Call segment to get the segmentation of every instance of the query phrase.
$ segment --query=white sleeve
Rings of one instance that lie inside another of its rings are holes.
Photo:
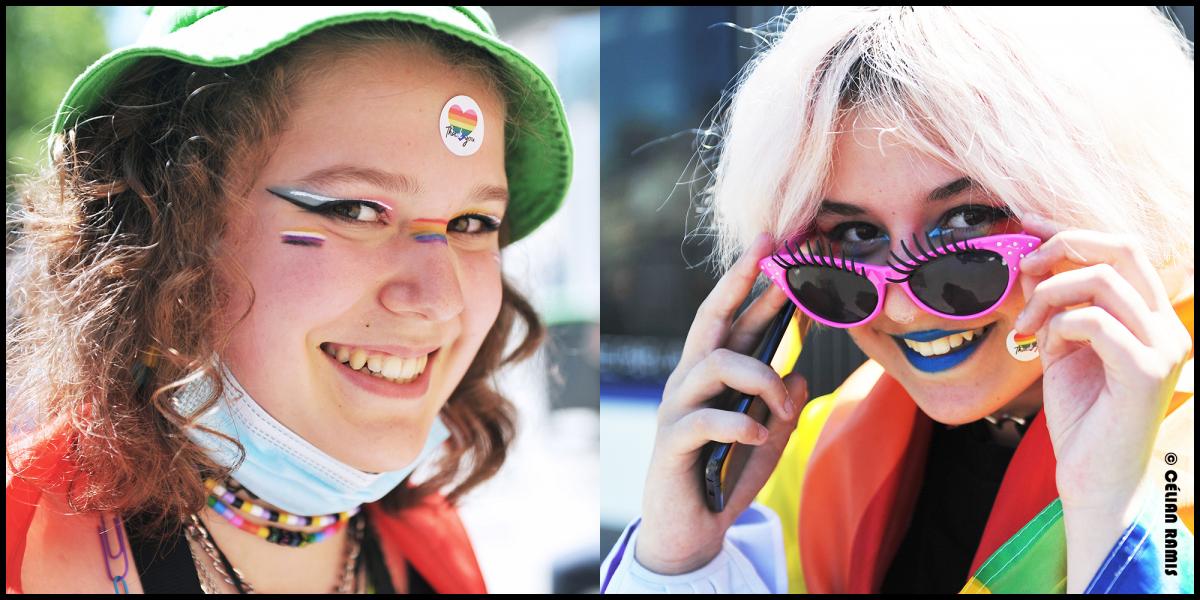
[[[710,563],[693,572],[677,575],[662,575],[646,569],[633,558],[640,518],[627,527],[601,566],[601,593],[785,593],[787,589],[787,574],[781,526],[778,516],[767,506],[755,503],[742,513],[727,532],[721,551]]]

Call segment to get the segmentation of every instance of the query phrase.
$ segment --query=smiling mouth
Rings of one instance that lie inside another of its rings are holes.
[[[964,350],[978,344],[983,341],[994,327],[995,323],[986,326],[949,335],[925,342],[921,342],[896,336],[892,336],[898,343],[923,357],[928,358],[945,355]]]
[[[433,352],[415,357],[399,357],[383,353],[369,351],[364,349],[327,342],[321,345],[322,351],[329,355],[349,369],[395,383],[403,384],[415,381],[424,371]]]

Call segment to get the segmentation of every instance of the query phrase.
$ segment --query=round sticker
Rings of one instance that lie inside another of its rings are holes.
[[[454,154],[460,156],[470,156],[480,149],[485,135],[485,119],[479,106],[470,96],[460,95],[452,98],[446,103],[441,111],[439,122],[439,134],[447,148]]]
[[[1035,360],[1039,358],[1038,344],[1035,336],[1033,334],[1017,337],[1015,329],[1008,334],[1006,346],[1010,354],[1017,360],[1024,362]]]

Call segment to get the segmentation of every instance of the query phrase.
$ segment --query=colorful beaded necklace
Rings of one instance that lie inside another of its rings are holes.
[[[286,525],[305,527],[312,526],[326,526],[347,520],[359,512],[361,507],[356,507],[350,511],[319,516],[301,516],[283,513],[256,505],[251,501],[238,496],[221,484],[210,479],[205,482],[211,496],[214,496],[229,506],[261,519]],[[230,487],[249,495],[252,499],[257,499],[250,490],[230,481]]]
[[[236,496],[222,485],[214,480],[208,478],[206,485],[210,492],[206,504],[236,527],[270,542],[286,546],[301,547],[324,540],[337,532],[346,525],[347,521],[360,511],[360,507],[347,512],[321,516],[298,516],[267,509],[254,504],[248,500]],[[270,526],[258,525],[247,521],[238,511],[269,521],[294,526],[325,526],[321,530],[309,533],[301,532]]]

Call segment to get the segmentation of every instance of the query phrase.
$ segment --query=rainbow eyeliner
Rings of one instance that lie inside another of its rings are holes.
[[[446,232],[448,220],[440,219],[415,219],[410,222],[410,234],[414,240],[420,243],[436,243],[447,244]]]
[[[294,229],[281,231],[281,241],[285,244],[314,247],[322,247],[326,240],[325,236],[313,230],[305,229]]]

